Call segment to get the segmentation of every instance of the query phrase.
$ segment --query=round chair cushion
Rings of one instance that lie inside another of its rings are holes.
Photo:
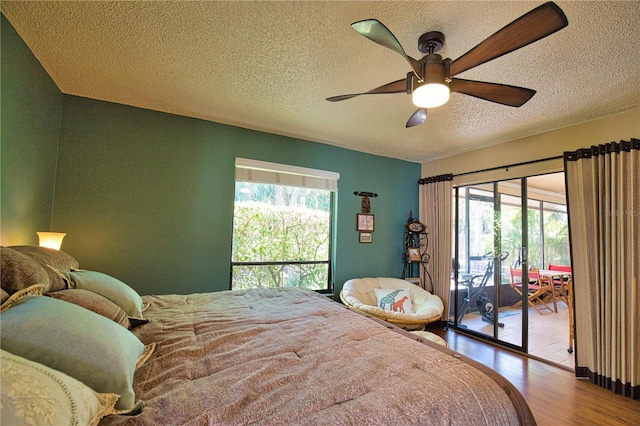
[[[412,331],[411,333],[420,338],[434,342],[443,346],[448,347],[448,345],[446,341],[441,337],[431,332],[423,331]]]
[[[439,297],[416,285],[402,279],[386,277],[376,278],[357,278],[345,282],[340,294],[341,300],[348,306],[374,316],[396,324],[404,328],[416,328],[402,326],[421,325],[438,320],[442,315],[444,308],[443,302]],[[413,312],[409,313],[390,311],[378,307],[374,289],[396,289],[409,288],[410,292]]]

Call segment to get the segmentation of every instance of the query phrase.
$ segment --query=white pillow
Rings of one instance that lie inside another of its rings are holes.
[[[392,289],[383,289],[375,288],[374,290],[377,302],[377,306],[388,311],[392,311],[404,313],[412,313],[412,303],[410,295],[410,288]]]
[[[95,425],[106,415],[116,413],[114,407],[119,395],[111,393],[98,393],[72,377],[43,365],[10,353],[4,350],[0,350],[1,354],[1,423],[8,425],[26,424],[39,425],[51,424],[60,425],[66,424]]]

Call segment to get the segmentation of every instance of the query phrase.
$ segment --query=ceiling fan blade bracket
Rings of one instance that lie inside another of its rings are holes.
[[[424,65],[422,62],[418,61],[408,56],[407,57],[412,67],[412,72],[418,79],[422,79],[424,75]]]
[[[451,64],[451,58],[447,58],[443,60],[444,68],[444,79],[446,83],[451,83],[452,80],[450,68]]]
[[[407,90],[407,94],[411,94],[419,87],[424,84],[424,80],[419,78],[414,75],[414,73],[410,72],[409,74],[408,72]]]

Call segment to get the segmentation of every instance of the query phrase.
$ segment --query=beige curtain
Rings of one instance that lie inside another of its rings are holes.
[[[565,153],[565,164],[573,273],[575,309],[576,374],[612,391],[636,399],[640,399],[640,294],[638,290],[640,270],[640,140],[633,139],[629,142],[621,141]]]
[[[421,222],[425,225],[429,240],[427,251],[429,258],[427,269],[433,284],[433,293],[439,296],[444,304],[444,310],[441,319],[448,322],[448,316],[451,290],[452,256],[452,174],[447,174],[419,180],[420,185],[419,198],[420,208],[419,217]],[[423,279],[428,281],[430,277],[422,277]]]

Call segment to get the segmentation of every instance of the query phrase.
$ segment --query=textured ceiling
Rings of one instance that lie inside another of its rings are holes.
[[[194,117],[314,141],[394,158],[423,162],[555,129],[640,107],[640,1],[556,1],[568,17],[569,26],[545,39],[463,73],[458,77],[527,87],[538,91],[522,108],[507,107],[456,93],[445,106],[430,109],[426,124],[405,130],[405,123],[415,109],[408,94],[363,96],[334,104],[324,100],[333,95],[362,92],[406,76],[409,66],[401,56],[370,41],[350,29],[351,22],[376,17],[392,31],[410,57],[421,58],[416,39],[426,31],[439,30],[447,37],[441,56],[456,59],[481,41],[542,2],[538,1],[480,2],[435,1],[413,2],[251,2],[195,2],[125,1],[18,2],[2,0],[2,11],[64,93]]]

